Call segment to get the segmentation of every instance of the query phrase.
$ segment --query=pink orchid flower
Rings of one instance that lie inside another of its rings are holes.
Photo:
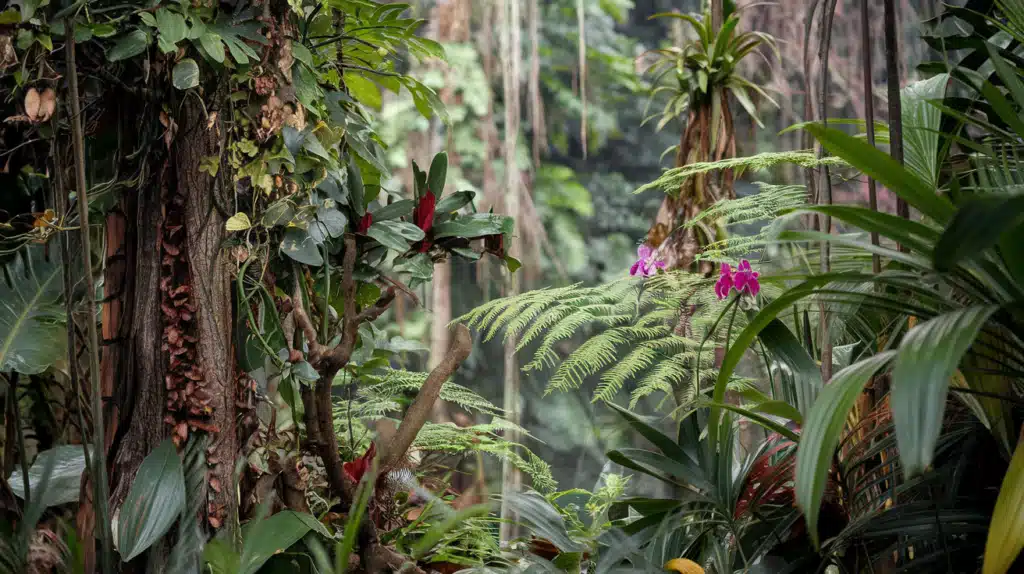
[[[725,299],[728,295],[734,284],[734,280],[732,271],[730,265],[722,262],[720,270],[720,277],[715,286],[715,293],[719,300]]]
[[[735,289],[742,294],[745,291],[752,296],[756,296],[761,288],[758,281],[759,273],[752,270],[748,260],[742,260],[739,265],[737,270],[733,277],[734,285]]]
[[[748,260],[742,260],[734,272],[727,263],[722,263],[720,271],[720,277],[715,286],[715,293],[719,300],[726,299],[733,288],[742,295],[746,293],[753,297],[757,295],[760,289],[758,277],[759,273],[752,270],[751,266]]]
[[[630,268],[630,275],[635,276],[639,275],[646,278],[654,275],[657,269],[664,269],[666,265],[665,261],[653,259],[654,252],[652,248],[646,244],[643,244],[638,247],[637,255],[638,259]]]

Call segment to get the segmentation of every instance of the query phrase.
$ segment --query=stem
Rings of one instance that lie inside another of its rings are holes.
[[[12,414],[15,422],[16,438],[18,444],[20,465],[21,465],[24,494],[25,508],[28,508],[30,501],[30,491],[28,467],[25,444],[19,409],[17,392],[18,372],[14,371],[9,381],[8,386],[10,398],[12,406]]]
[[[861,32],[861,40],[865,109],[866,132],[867,140],[870,146],[875,147],[873,92],[873,84],[872,49],[870,38],[870,28],[868,0],[860,0]],[[874,212],[878,212],[876,183],[873,178],[868,177],[869,208]],[[880,273],[881,269],[880,258],[879,254],[872,254],[872,269],[875,274]],[[879,235],[877,231],[872,231],[870,235],[872,245],[879,246]]]
[[[904,163],[901,102],[900,95],[900,80],[898,64],[898,51],[895,8],[893,0],[884,0],[884,25],[888,104],[890,143],[890,156],[900,164]],[[904,199],[897,197],[897,214],[905,219],[909,219],[909,208]],[[904,246],[900,246],[901,251],[905,250]]]
[[[330,295],[330,274],[331,270],[329,260],[329,254],[326,242],[321,245],[322,249],[324,262],[324,300],[322,312],[321,329],[321,340],[326,343],[330,340],[328,331],[329,321],[329,311],[330,305],[329,301]]]
[[[829,58],[831,46],[831,33],[837,0],[827,0],[822,12],[821,31],[822,36],[819,53],[822,69],[820,100],[820,106],[823,127],[828,127],[829,68]],[[820,301],[821,355],[821,374],[823,382],[830,380],[832,373],[832,345],[830,339],[828,313],[824,303]],[[823,202],[827,205],[833,204],[833,196],[828,165],[822,165],[822,180]],[[830,272],[830,243],[822,240],[819,253],[821,273]],[[831,216],[826,215],[821,231],[826,234],[831,234],[832,224]],[[819,158],[824,156],[824,145],[819,150]]]
[[[87,331],[88,335],[87,346],[89,355],[94,453],[93,467],[94,503],[96,509],[98,533],[101,547],[100,559],[101,569],[106,574],[112,573],[112,550],[108,498],[108,491],[104,437],[104,425],[98,336],[96,323],[97,309],[95,297],[95,285],[91,261],[91,241],[89,230],[88,190],[86,181],[84,136],[81,121],[81,111],[75,55],[74,26],[69,23],[66,34],[65,53],[71,114],[69,121],[71,125],[75,173],[75,187],[78,198],[79,221],[82,245],[83,276],[86,293]]]

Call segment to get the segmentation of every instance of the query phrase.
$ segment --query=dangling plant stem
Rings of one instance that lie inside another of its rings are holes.
[[[17,385],[19,373],[14,371],[7,384],[9,396],[11,403],[11,414],[14,420],[19,459],[22,472],[22,479],[23,483],[25,507],[28,508],[30,501],[30,490],[28,468],[29,467],[26,455],[25,439],[24,439],[17,394]]]
[[[884,0],[884,26],[889,128],[890,156],[902,165],[904,161],[902,125],[902,114],[900,96],[900,82],[898,62],[898,51],[895,8],[893,0]],[[897,215],[909,220],[909,206],[902,198],[897,197]],[[903,246],[899,248],[904,251]]]
[[[866,134],[869,145],[875,146],[873,95],[872,47],[870,39],[870,28],[868,0],[860,0],[862,62],[864,87]],[[877,193],[876,184],[873,178],[868,177],[869,208],[877,213]],[[876,274],[881,272],[880,257],[877,253],[872,255],[872,271]],[[879,235],[877,231],[872,231],[870,235],[872,244],[879,245]]]
[[[821,26],[821,39],[819,49],[819,56],[822,66],[819,102],[823,127],[828,128],[828,107],[830,74],[829,69],[829,60],[831,45],[831,33],[837,0],[828,0],[823,8]],[[821,375],[824,382],[830,380],[832,373],[832,345],[830,340],[828,312],[824,302],[819,302],[820,310]],[[833,201],[829,167],[822,164],[822,204],[831,205]],[[820,269],[823,274],[830,272],[830,242],[822,241],[820,245]],[[822,232],[830,235],[832,225],[831,216],[825,214]],[[819,159],[825,155],[823,146],[819,150]]]
[[[87,352],[89,357],[91,392],[90,398],[93,427],[93,455],[92,478],[99,539],[101,548],[100,559],[101,570],[109,574],[112,570],[112,551],[104,434],[104,426],[98,335],[96,323],[97,310],[95,298],[95,285],[91,262],[91,244],[88,205],[88,190],[86,182],[84,137],[81,122],[81,113],[75,56],[74,26],[69,23],[66,36],[65,50],[68,84],[74,160],[75,186],[78,205],[87,318]]]

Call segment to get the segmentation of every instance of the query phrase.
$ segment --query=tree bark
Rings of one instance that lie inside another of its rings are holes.
[[[197,97],[185,97],[179,122],[179,138],[175,145],[176,172],[179,194],[185,198],[185,221],[187,242],[188,268],[195,307],[198,366],[203,377],[201,385],[210,396],[208,406],[212,411],[210,418],[213,428],[206,430],[212,435],[208,453],[211,491],[210,522],[215,527],[226,518],[238,516],[233,471],[239,448],[236,426],[234,355],[232,347],[232,315],[230,277],[231,268],[226,252],[221,246],[225,236],[225,217],[214,204],[214,198],[219,192],[216,179],[199,170],[203,157],[218,155],[220,121],[215,119],[211,124],[204,107]],[[230,530],[235,526],[229,522],[227,526]]]

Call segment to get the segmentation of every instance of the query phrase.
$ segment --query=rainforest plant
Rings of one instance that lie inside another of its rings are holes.
[[[706,162],[715,162],[736,157],[735,129],[731,106],[733,100],[739,103],[755,123],[760,124],[754,96],[774,105],[773,101],[763,89],[743,74],[740,63],[747,57],[760,54],[763,48],[775,49],[775,40],[769,35],[755,31],[737,32],[742,12],[733,10],[717,28],[713,22],[710,10],[700,15],[672,13],[655,14],[652,18],[672,18],[682,20],[694,36],[683,45],[653,50],[655,58],[648,71],[652,76],[652,102],[663,97],[665,101],[657,126],[659,130],[674,120],[683,119],[684,127],[675,150],[675,168]],[[732,169],[721,169],[710,174],[698,173],[682,182],[677,190],[671,190],[663,203],[647,240],[651,247],[658,249],[670,268],[690,268],[701,247],[725,236],[721,231],[679,227],[716,201],[734,197]]]

